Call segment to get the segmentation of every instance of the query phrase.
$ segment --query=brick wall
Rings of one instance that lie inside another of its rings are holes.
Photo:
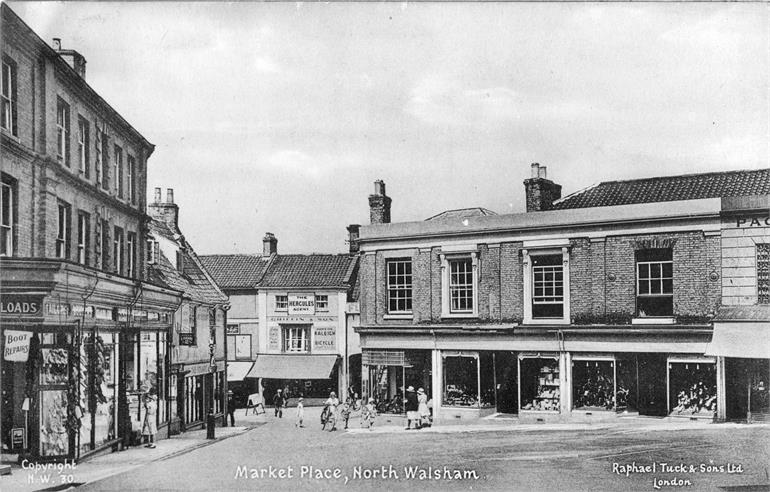
[[[610,236],[605,239],[574,238],[570,239],[570,274],[571,318],[590,319],[601,322],[605,315],[617,313],[629,318],[636,315],[636,268],[635,251],[640,248],[668,245],[672,248],[674,284],[674,315],[689,317],[702,317],[713,313],[719,305],[721,284],[711,279],[711,273],[721,269],[719,236],[706,236],[701,232],[681,233],[622,236]],[[522,242],[490,247],[484,243],[479,245],[480,269],[478,300],[478,320],[493,322],[522,320],[523,315]],[[441,322],[441,284],[440,247],[435,247],[430,250],[415,251],[413,258],[413,299],[414,317],[411,321],[398,320],[399,323]],[[375,255],[365,255],[361,268],[362,294],[362,321],[367,324],[389,322],[382,317],[387,311],[387,298],[385,272],[386,252],[380,251]]]

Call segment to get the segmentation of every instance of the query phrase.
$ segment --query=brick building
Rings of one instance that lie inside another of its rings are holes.
[[[147,206],[148,213],[152,219],[149,224],[148,245],[152,247],[148,260],[148,279],[154,283],[183,293],[181,301],[173,316],[173,331],[169,334],[159,334],[162,346],[168,347],[168,366],[163,373],[167,375],[167,398],[162,398],[161,403],[167,406],[161,425],[168,425],[170,434],[201,427],[205,424],[207,414],[211,409],[217,420],[224,419],[226,391],[225,326],[229,306],[227,297],[218,287],[179,228],[178,220],[179,208],[174,202],[173,189],[167,189],[166,201],[161,201],[161,189],[156,187],[154,201]],[[142,343],[154,342],[149,336]]]
[[[227,324],[229,383],[243,404],[251,393],[269,403],[277,389],[287,389],[290,397],[303,396],[309,405],[326,399],[331,390],[343,395],[349,384],[357,388],[360,383],[360,349],[357,335],[352,330],[358,319],[358,309],[355,301],[358,260],[356,254],[278,254],[276,236],[268,232],[264,237],[262,255],[208,255],[200,258],[229,297],[231,305]]]
[[[624,413],[714,418],[725,393],[725,373],[716,362],[724,356],[706,355],[723,294],[723,278],[732,275],[730,267],[723,266],[726,244],[722,198],[770,194],[770,170],[700,174],[601,183],[562,198],[560,186],[547,178],[545,168],[533,163],[531,177],[525,181],[527,213],[500,215],[478,208],[444,212],[421,222],[389,223],[390,205],[383,182],[375,182],[375,193],[369,197],[372,224],[360,229],[361,328],[363,393],[377,398],[381,409],[398,409],[404,386],[423,387],[432,399],[434,416],[440,419],[473,419],[497,413],[518,414],[520,418],[602,418]],[[760,251],[770,240],[765,230],[752,236]],[[740,272],[757,279],[758,268]],[[756,291],[757,282],[741,284]]]
[[[170,330],[171,316],[179,301],[178,292],[145,281],[145,197],[147,160],[155,148],[85,82],[85,59],[75,51],[62,48],[59,39],[47,46],[4,2],[2,9],[2,111],[0,126],[2,169],[0,243],[2,351],[1,437],[3,454],[28,456],[37,459],[80,458],[101,449],[129,444],[142,424],[142,394],[163,389],[155,368],[162,364],[161,347],[139,341]]]

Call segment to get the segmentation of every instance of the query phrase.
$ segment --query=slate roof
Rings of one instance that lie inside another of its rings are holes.
[[[226,303],[229,299],[220,289],[202,264],[192,248],[182,235],[174,233],[165,223],[155,220],[151,220],[148,225],[150,234],[155,237],[163,237],[180,245],[183,256],[183,271],[179,272],[175,266],[176,257],[173,264],[159,249],[159,256],[155,264],[148,265],[148,276],[151,282],[163,286],[180,291],[186,296],[195,301],[209,304]]]
[[[260,283],[258,288],[349,288],[357,266],[357,257],[352,257],[348,255],[316,254],[308,255],[274,255]]]
[[[424,220],[428,221],[451,219],[497,215],[496,212],[480,207],[474,207],[470,208],[448,210],[428,218]]]
[[[255,289],[257,284],[262,280],[262,277],[269,263],[270,257],[263,257],[259,255],[237,254],[221,254],[219,255],[205,255],[200,257],[202,262],[220,287],[224,289]]]
[[[602,182],[580,191],[574,193],[554,202],[552,209],[557,210],[593,207],[601,207],[643,203],[739,196],[760,195],[770,194],[770,169],[734,171],[679,175],[620,181]]]

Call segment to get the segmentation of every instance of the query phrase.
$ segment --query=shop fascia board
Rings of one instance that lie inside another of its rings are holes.
[[[474,236],[474,241],[493,243],[507,241],[544,240],[579,234],[583,237],[603,237],[620,233],[627,234],[671,231],[675,232],[693,230],[720,231],[720,217],[721,199],[709,199],[691,200],[563,210],[475,217],[454,221],[421,221],[370,225],[362,227],[359,240],[363,252],[371,251],[395,241],[410,241],[407,247],[428,247],[440,245],[440,239],[459,237],[468,242],[467,236]]]

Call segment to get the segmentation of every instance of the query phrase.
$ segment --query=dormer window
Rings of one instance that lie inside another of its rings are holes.
[[[182,272],[183,272],[184,268],[184,255],[182,251],[177,249],[176,254],[176,267],[177,271]]]

